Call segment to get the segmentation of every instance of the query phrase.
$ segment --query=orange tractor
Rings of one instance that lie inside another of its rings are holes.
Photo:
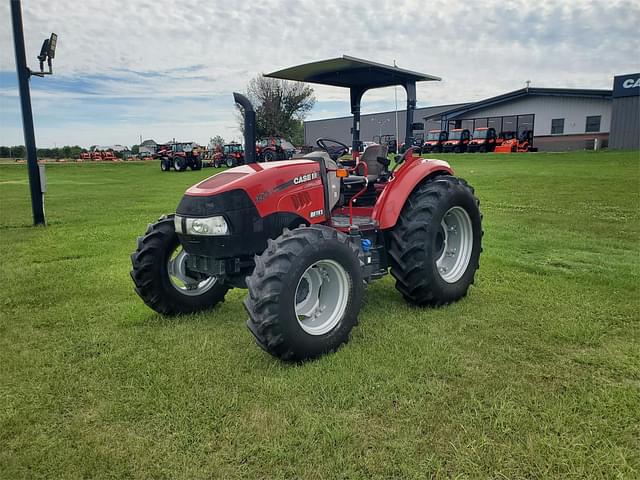
[[[509,138],[505,135],[501,143],[495,149],[495,153],[513,153],[536,152],[537,148],[533,147],[533,130],[527,130],[522,132],[518,137],[514,135]],[[502,136],[506,133],[514,133],[512,132],[505,132],[500,136]]]

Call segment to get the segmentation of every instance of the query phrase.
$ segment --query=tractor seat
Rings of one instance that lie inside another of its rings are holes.
[[[366,163],[367,167],[367,175],[366,179],[371,184],[378,180],[378,179],[384,171],[384,167],[382,163],[380,163],[379,159],[386,161],[387,157],[388,145],[369,145],[364,151],[360,159],[359,164]],[[343,179],[343,183],[350,184],[364,183],[366,178],[362,175],[351,175]]]

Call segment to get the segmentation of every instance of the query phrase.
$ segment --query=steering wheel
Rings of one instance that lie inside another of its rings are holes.
[[[324,138],[319,138],[316,142],[317,146],[327,152],[332,160],[337,161],[340,157],[349,152],[349,147],[345,144],[341,142],[334,139]],[[327,142],[330,142],[337,145],[327,145]]]

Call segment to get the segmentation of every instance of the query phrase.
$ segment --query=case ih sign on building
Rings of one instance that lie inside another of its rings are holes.
[[[612,111],[610,138],[609,147],[617,149],[640,149],[640,73],[614,76]]]

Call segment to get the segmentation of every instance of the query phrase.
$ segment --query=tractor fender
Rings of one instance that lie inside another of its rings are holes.
[[[418,158],[400,168],[389,182],[377,201],[371,216],[378,221],[380,229],[389,229],[394,227],[403,208],[408,198],[417,186],[425,180],[440,175],[453,175],[453,170],[447,162],[441,160]]]

